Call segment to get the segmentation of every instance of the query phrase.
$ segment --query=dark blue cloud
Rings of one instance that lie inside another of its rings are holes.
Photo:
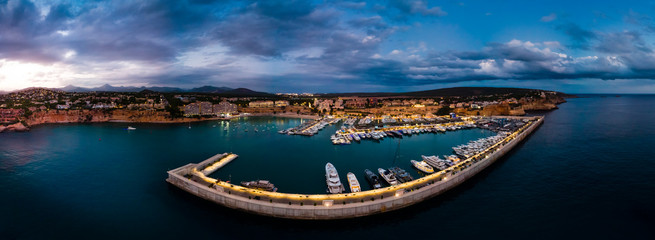
[[[105,65],[108,71],[121,64],[136,66],[147,65],[149,69],[129,76],[139,82],[190,86],[218,82],[235,82],[243,78],[249,85],[281,86],[298,81],[309,87],[344,82],[360,86],[411,86],[498,79],[524,80],[571,79],[587,78],[598,79],[653,79],[655,71],[655,56],[652,44],[652,20],[648,14],[629,11],[622,20],[628,27],[620,31],[586,27],[598,25],[580,23],[565,13],[548,23],[538,21],[540,16],[553,10],[536,11],[530,18],[537,24],[553,27],[558,40],[567,39],[562,42],[553,41],[551,36],[535,36],[532,42],[508,34],[492,41],[470,46],[464,50],[451,49],[445,41],[437,41],[451,36],[440,27],[446,25],[461,32],[478,31],[479,20],[468,20],[467,12],[458,12],[459,6],[436,4],[430,1],[414,0],[320,2],[299,0],[287,1],[223,1],[201,0],[179,1],[99,1],[36,3],[26,0],[0,1],[0,59],[47,64],[61,63],[80,67]],[[189,53],[219,48],[214,53],[192,58]],[[482,38],[486,36],[476,32],[468,38]],[[437,44],[446,43],[439,51],[431,49]],[[464,27],[465,23],[475,24],[475,29]],[[597,21],[615,21],[607,16]],[[468,41],[454,36],[452,41]],[[111,77],[104,76],[102,80],[111,81]],[[419,41],[427,46],[417,47]],[[440,23],[450,19],[449,25]],[[494,35],[494,30],[483,34]]]
[[[589,47],[588,45],[590,41],[596,39],[596,34],[583,28],[578,25],[574,23],[565,23],[558,26],[557,29],[562,31],[565,34],[570,37],[573,43],[569,47],[584,49],[588,49]]]

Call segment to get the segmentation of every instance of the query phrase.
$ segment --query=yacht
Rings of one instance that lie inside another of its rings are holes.
[[[379,173],[385,181],[386,181],[391,185],[397,185],[398,183],[393,173],[385,169],[381,168],[379,168],[378,171]]]
[[[447,159],[446,160],[452,161],[450,162],[457,163],[461,159],[454,155],[449,155],[447,156],[443,156]]]
[[[365,175],[367,180],[372,187],[374,189],[378,189],[382,187],[378,176],[368,169],[365,169]]]
[[[428,174],[435,172],[434,171],[433,167],[432,167],[424,161],[420,161],[420,162],[415,160],[411,160],[412,165],[419,170],[425,173],[429,173]]]
[[[394,168],[390,168],[389,171],[392,172],[398,182],[403,183],[408,182],[414,180],[412,176],[403,169],[402,169],[398,167],[392,167]]]
[[[361,192],[361,188],[359,182],[356,177],[354,173],[350,172],[348,172],[347,175],[347,177],[351,192],[353,193],[357,192]]]
[[[326,173],[326,182],[328,186],[328,191],[333,194],[338,193],[342,193],[345,189],[343,185],[340,181],[340,179],[336,169],[331,163],[327,163],[325,167]]]
[[[136,130],[136,128],[129,126],[128,125],[127,130]]]
[[[249,188],[257,189],[266,191],[275,192],[277,191],[277,189],[270,181],[266,180],[258,180],[254,181],[242,181],[241,184],[243,186]]]
[[[356,135],[353,135],[353,139],[356,141],[360,141],[361,139],[358,135],[354,134]]]

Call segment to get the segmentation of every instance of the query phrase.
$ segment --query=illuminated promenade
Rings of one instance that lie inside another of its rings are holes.
[[[403,208],[436,196],[460,184],[473,176],[500,158],[535,130],[543,121],[543,117],[529,117],[530,121],[522,127],[494,145],[475,155],[449,168],[412,181],[389,187],[355,193],[335,194],[298,194],[270,192],[247,188],[210,178],[205,177],[237,157],[235,154],[219,154],[197,164],[188,164],[168,172],[168,182],[190,193],[210,201],[232,208],[258,214],[276,217],[296,219],[338,219],[365,216]]]

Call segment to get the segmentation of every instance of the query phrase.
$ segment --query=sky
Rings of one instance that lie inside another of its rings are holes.
[[[107,84],[114,86],[165,86],[191,88],[205,85],[249,88],[257,91],[278,92],[363,92],[383,91],[398,92],[464,86],[485,86],[535,88],[575,93],[655,93],[655,18],[655,1],[523,1],[506,0],[490,1],[449,1],[401,0],[377,1],[214,1],[210,0],[112,1],[0,0],[0,92],[32,87],[63,87],[68,85],[95,87]]]

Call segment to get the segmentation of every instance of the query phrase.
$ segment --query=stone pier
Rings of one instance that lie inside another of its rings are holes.
[[[219,154],[198,164],[190,164],[168,171],[168,177],[166,181],[194,195],[227,207],[257,214],[283,218],[298,219],[339,219],[359,217],[400,209],[439,195],[469,179],[499,159],[527,137],[543,122],[543,117],[523,117],[530,120],[525,125],[499,142],[478,154],[463,160],[449,168],[412,181],[389,187],[355,193],[333,194],[299,194],[270,192],[247,188],[207,177],[205,172],[214,172],[238,156],[234,154]]]

